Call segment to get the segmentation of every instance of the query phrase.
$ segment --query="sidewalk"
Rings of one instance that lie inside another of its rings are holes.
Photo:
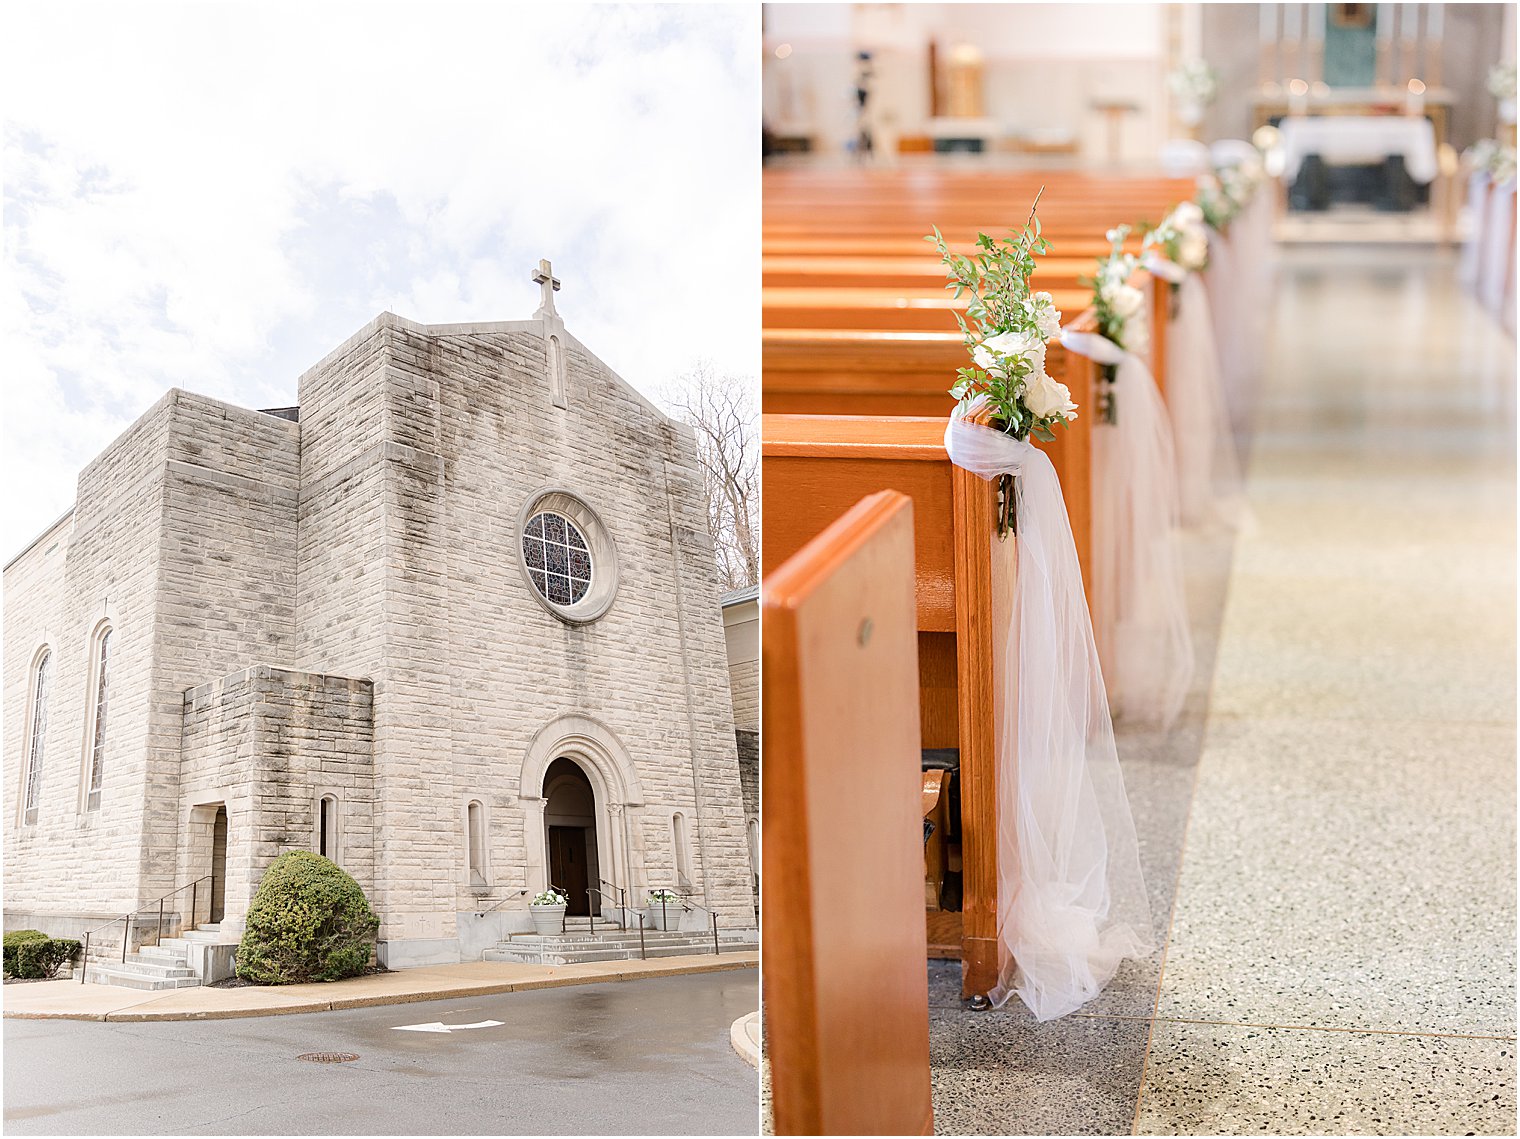
[[[484,962],[414,968],[334,982],[282,986],[202,987],[150,992],[67,980],[3,986],[4,1018],[139,1021],[218,1019],[312,1012],[555,987],[758,967],[758,952],[738,952],[720,955],[711,954],[553,966]]]

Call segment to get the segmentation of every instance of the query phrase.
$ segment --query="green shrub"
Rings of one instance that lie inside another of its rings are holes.
[[[16,966],[15,977],[31,979],[44,979],[56,977],[62,966],[72,961],[81,948],[79,940],[43,938],[23,941],[16,946]]]
[[[22,943],[47,940],[47,935],[41,931],[29,929],[14,931],[3,935],[3,971],[5,976],[19,976],[18,971],[17,950]]]
[[[236,971],[239,978],[261,984],[284,984],[334,980],[359,974],[371,961],[379,921],[355,880],[331,861],[308,851],[292,851],[278,857],[264,874],[247,915],[246,929],[236,953]]]

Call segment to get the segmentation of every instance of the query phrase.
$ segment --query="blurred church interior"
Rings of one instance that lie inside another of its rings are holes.
[[[1515,102],[1490,92],[1491,79],[1516,57],[1514,5],[1415,3],[1184,4],[1100,3],[1096,4],[768,4],[764,10],[764,114],[767,163],[922,165],[995,168],[1156,169],[1189,161],[1178,140],[1252,139],[1265,150],[1269,170],[1280,178],[1279,240],[1461,240],[1468,228],[1462,186],[1474,145],[1488,139],[1514,145]]]

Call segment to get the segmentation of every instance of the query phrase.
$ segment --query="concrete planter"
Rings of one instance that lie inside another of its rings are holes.
[[[670,902],[662,906],[658,903],[650,903],[647,908],[646,928],[662,931],[670,930],[679,931],[684,910],[681,902]]]
[[[563,905],[557,906],[548,906],[530,905],[529,908],[535,931],[541,935],[559,934],[562,930],[567,907]]]

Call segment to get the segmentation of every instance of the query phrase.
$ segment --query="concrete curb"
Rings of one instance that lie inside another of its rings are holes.
[[[668,958],[637,962],[605,962],[603,968],[528,977],[518,980],[442,981],[437,977],[417,979],[425,986],[414,990],[338,997],[314,994],[306,999],[267,1005],[230,1004],[224,1007],[179,1008],[162,1010],[144,1007],[172,994],[184,1002],[189,994],[216,994],[212,999],[236,1000],[278,995],[279,988],[262,986],[237,989],[183,989],[141,994],[142,1001],[104,1011],[58,1009],[3,1010],[4,1019],[133,1022],[232,1019],[319,1012],[560,987],[757,968],[759,955],[752,952],[714,958]],[[337,990],[353,982],[337,982],[301,987],[306,989]],[[98,987],[119,1000],[127,991]],[[541,967],[521,967],[539,973]]]
[[[758,1070],[760,1066],[760,1051],[759,1047],[760,1027],[760,1015],[758,1010],[733,1022],[730,1035],[732,1045],[737,1053],[747,1062]]]

